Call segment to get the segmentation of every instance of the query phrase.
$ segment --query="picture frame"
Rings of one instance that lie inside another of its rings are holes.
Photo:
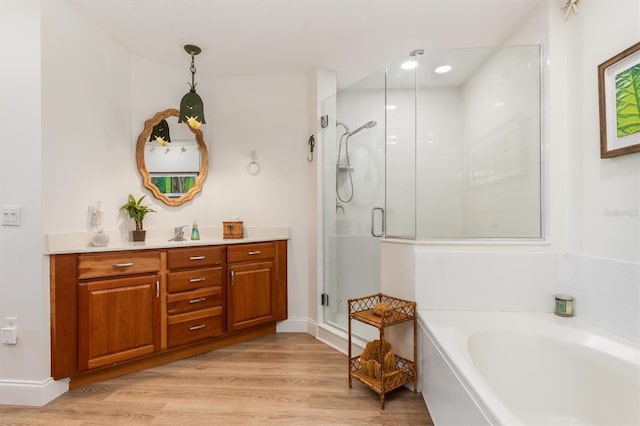
[[[640,43],[637,43],[612,57],[598,66],[598,84],[600,131],[600,150],[602,159],[615,157],[640,152]],[[633,81],[634,76],[638,81]]]

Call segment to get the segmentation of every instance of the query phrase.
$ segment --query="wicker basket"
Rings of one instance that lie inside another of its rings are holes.
[[[243,226],[243,221],[223,221],[223,239],[240,239],[244,237]]]

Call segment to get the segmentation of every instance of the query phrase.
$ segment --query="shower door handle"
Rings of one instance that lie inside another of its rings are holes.
[[[384,236],[386,227],[385,224],[385,218],[384,209],[381,207],[373,207],[371,210],[371,235],[374,237],[379,238]],[[378,235],[375,231],[375,212],[378,211],[382,214],[380,216],[381,218],[381,231]]]

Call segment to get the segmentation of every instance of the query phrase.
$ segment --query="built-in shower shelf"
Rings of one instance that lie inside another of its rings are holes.
[[[348,172],[346,171],[353,172],[354,170],[354,168],[349,166],[339,165],[338,164],[337,169],[340,172]]]

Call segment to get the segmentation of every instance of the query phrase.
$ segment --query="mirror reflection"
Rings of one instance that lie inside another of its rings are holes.
[[[158,113],[152,118],[146,121],[144,129],[138,138],[137,149],[137,163],[144,185],[158,199],[169,205],[181,205],[185,202],[190,200],[200,191],[207,172],[207,162],[208,156],[202,133],[199,129],[192,129],[188,125],[178,122],[179,113],[178,109],[169,109]]]

